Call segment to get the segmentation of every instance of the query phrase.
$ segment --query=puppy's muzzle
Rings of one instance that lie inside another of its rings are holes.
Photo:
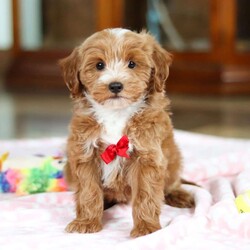
[[[116,94],[120,93],[123,89],[123,84],[119,82],[111,82],[109,85],[109,89],[112,93]]]

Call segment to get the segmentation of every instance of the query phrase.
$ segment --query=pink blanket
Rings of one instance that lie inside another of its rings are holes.
[[[131,240],[129,235],[132,225],[131,207],[127,205],[117,205],[105,211],[103,220],[104,228],[101,232],[94,234],[68,234],[64,232],[65,225],[74,218],[74,206],[72,193],[68,192],[54,193],[45,193],[21,197],[16,197],[0,201],[0,249],[54,249],[163,249],[172,249],[209,250],[225,249],[250,250],[250,213],[239,214],[234,203],[235,196],[250,189],[250,141],[219,138],[176,131],[176,138],[184,155],[184,171],[183,175],[186,179],[199,182],[203,188],[185,185],[183,187],[194,193],[197,205],[195,209],[177,209],[163,204],[161,218],[162,229],[150,235]],[[33,154],[35,150],[35,145],[46,154],[53,153],[62,148],[65,139],[48,140],[13,142],[0,142],[0,151],[15,149],[16,153],[27,151]],[[5,194],[1,194],[3,199]]]

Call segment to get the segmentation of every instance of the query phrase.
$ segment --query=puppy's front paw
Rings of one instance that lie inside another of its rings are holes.
[[[89,221],[89,222],[78,220],[80,219],[76,219],[74,220],[68,224],[65,230],[66,232],[71,233],[77,232],[80,233],[94,233],[99,231],[102,230],[102,226],[101,223],[94,221]]]
[[[154,225],[150,224],[148,224],[144,222],[139,224],[133,228],[130,234],[130,236],[134,238],[137,237],[143,236],[154,232],[162,228],[161,227],[159,224]]]

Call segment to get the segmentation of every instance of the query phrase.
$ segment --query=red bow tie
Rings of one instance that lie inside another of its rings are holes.
[[[116,155],[123,157],[129,158],[129,155],[125,152],[128,150],[129,146],[128,147],[129,141],[127,136],[123,136],[117,143],[116,145],[114,144],[109,145],[106,149],[101,155],[102,160],[107,164],[108,164],[115,159]]]

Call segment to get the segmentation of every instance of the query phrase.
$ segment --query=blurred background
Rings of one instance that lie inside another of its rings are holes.
[[[168,81],[167,92],[172,101],[173,120],[175,128],[183,130],[227,137],[250,138],[250,4],[249,0],[107,0],[0,0],[0,139],[27,138],[34,138],[56,136],[67,136],[69,122],[71,114],[71,104],[68,91],[62,80],[57,62],[61,58],[67,56],[73,48],[81,43],[86,37],[99,30],[111,27],[123,27],[138,31],[144,28],[148,29],[159,41],[164,47],[174,55],[174,61],[170,70],[170,76]]]

